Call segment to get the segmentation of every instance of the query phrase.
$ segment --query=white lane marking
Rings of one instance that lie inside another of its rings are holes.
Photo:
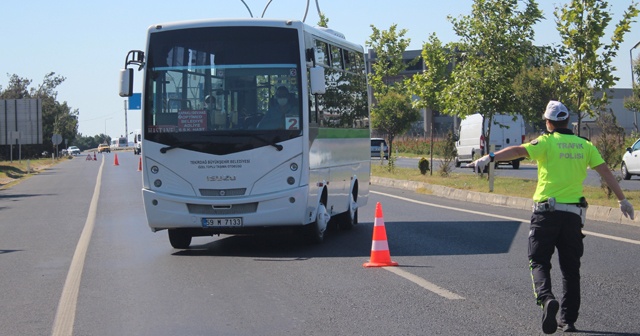
[[[450,300],[464,300],[465,298],[459,295],[447,290],[432,283],[420,277],[405,271],[400,268],[396,267],[383,267],[383,268],[412,282],[438,295]]]
[[[105,160],[103,155],[103,159],[98,173],[93,195],[90,205],[88,215],[71,263],[59,302],[53,327],[52,336],[71,336],[73,332],[79,288],[86,255],[92,233],[94,227],[100,190],[102,173]]]
[[[458,208],[446,206],[425,202],[415,200],[408,198],[398,196],[374,191],[369,191],[372,193],[377,194],[410,202],[419,204],[451,210],[486,216],[491,217],[513,221],[525,223],[530,223],[530,220],[525,220],[517,218],[505,216],[498,215],[482,212]],[[582,232],[585,234],[607,239],[633,244],[640,245],[640,241],[626,238],[608,235],[584,230]]]
[[[434,293],[450,300],[455,300],[464,299],[464,297],[458,295],[434,284],[420,277],[405,271],[397,267],[382,267],[385,269],[410,281]],[[497,218],[525,223],[530,223],[530,221],[511,217],[492,214],[476,211],[445,206],[426,202],[419,201],[408,198],[398,196],[369,190],[372,193],[398,199],[409,202],[424,205],[457,211]],[[607,239],[640,245],[640,241],[597,233],[583,230],[583,233]]]
[[[640,241],[636,240],[629,239],[621,237],[614,236],[593,232],[583,230],[582,233],[598,237],[617,241],[624,242],[632,244],[640,245]]]

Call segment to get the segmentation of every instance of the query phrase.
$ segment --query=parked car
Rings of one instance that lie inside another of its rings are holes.
[[[627,148],[624,154],[622,159],[621,170],[622,176],[624,180],[629,180],[632,175],[640,175],[640,139],[638,139],[631,147]]]
[[[76,146],[71,146],[67,148],[67,153],[70,155],[77,155],[81,154],[81,150]]]
[[[110,153],[110,145],[106,144],[100,144],[98,147],[98,153],[104,153],[102,152]]]
[[[382,151],[384,156],[384,160],[389,158],[389,149],[387,145],[385,140],[382,138],[371,138],[371,157],[375,157],[380,158],[381,156],[381,149]]]

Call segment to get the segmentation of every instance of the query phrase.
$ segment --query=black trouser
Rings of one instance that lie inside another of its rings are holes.
[[[530,266],[536,300],[537,304],[542,306],[546,300],[556,298],[553,294],[550,275],[551,265],[551,258],[556,247],[558,251],[559,263],[563,279],[563,295],[561,301],[560,321],[564,323],[573,323],[577,320],[580,306],[580,259],[583,254],[583,236],[581,231],[582,225],[581,217],[573,213],[561,211],[533,213],[531,219],[528,250]]]

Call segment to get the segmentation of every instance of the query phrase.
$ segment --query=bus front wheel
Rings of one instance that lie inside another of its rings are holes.
[[[192,236],[185,231],[178,229],[169,229],[168,232],[169,240],[172,247],[176,249],[185,249],[189,248],[190,244],[191,244]]]
[[[324,234],[326,230],[330,217],[329,213],[327,212],[326,207],[323,203],[319,203],[317,211],[316,219],[314,222],[307,225],[306,232],[309,242],[314,243],[322,243],[324,239]]]

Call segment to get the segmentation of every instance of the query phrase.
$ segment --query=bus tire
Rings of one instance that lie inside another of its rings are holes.
[[[358,206],[353,193],[352,192],[350,199],[348,210],[340,215],[339,220],[339,228],[343,230],[351,230],[354,226],[358,224]]]
[[[306,235],[310,243],[318,244],[322,243],[324,239],[324,235],[327,228],[328,223],[330,219],[330,216],[326,209],[326,206],[321,202],[318,206],[317,212],[316,219],[313,223],[306,225]]]
[[[178,249],[185,249],[189,248],[190,244],[191,244],[192,236],[183,230],[177,229],[168,229],[168,234],[170,243],[173,248]]]

